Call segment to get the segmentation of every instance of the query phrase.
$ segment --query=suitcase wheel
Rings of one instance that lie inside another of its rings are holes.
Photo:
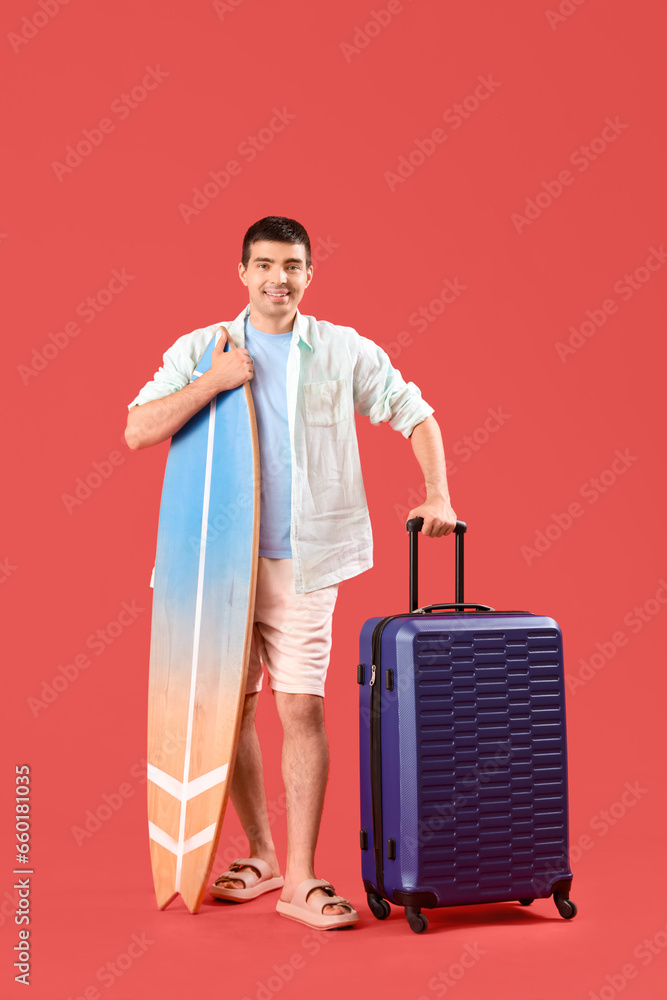
[[[556,892],[554,895],[554,902],[561,916],[565,919],[572,919],[577,913],[577,908],[573,901],[572,901],[561,893]]]
[[[405,913],[407,921],[411,929],[416,933],[422,933],[428,928],[428,920],[418,907],[411,907],[409,906],[405,908]]]
[[[388,902],[383,899],[378,895],[374,893],[367,893],[367,899],[369,907],[372,913],[377,919],[382,920],[386,919],[390,913],[390,906]]]
[[[531,905],[534,901],[534,898],[528,898],[524,899],[519,899],[519,903],[523,906],[527,906]]]

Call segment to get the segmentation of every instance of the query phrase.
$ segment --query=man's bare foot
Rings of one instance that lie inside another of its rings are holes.
[[[247,880],[247,884],[238,879],[234,879],[229,868],[216,879],[216,884],[224,885],[224,888],[236,888],[240,889],[249,888],[260,880],[260,875],[256,868],[249,865],[242,865],[237,869],[248,873]],[[252,856],[260,858],[269,865],[271,877],[279,877],[281,873],[276,855],[262,855],[258,854]],[[219,883],[219,879],[226,875],[230,871],[230,878],[224,878],[224,883]]]
[[[306,879],[318,877],[312,873],[300,874],[296,877],[292,877],[290,872],[290,875],[286,875],[285,882],[280,898],[281,902],[291,902],[295,891],[298,885]],[[337,904],[328,904],[323,907],[323,912],[329,914],[341,914],[350,912],[346,909]],[[324,891],[324,889],[315,887],[308,895],[308,901],[317,898],[330,898],[330,894]]]

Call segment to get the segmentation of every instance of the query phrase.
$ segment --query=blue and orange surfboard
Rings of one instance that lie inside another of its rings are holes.
[[[160,511],[154,581],[149,682],[148,749],[148,813],[151,860],[158,908],[165,908],[179,893],[191,912],[199,910],[210,876],[230,786],[244,697],[254,614],[259,531],[260,478],[259,449],[251,390],[248,382],[219,394],[190,419],[172,438],[165,471]],[[193,381],[210,368],[212,351],[221,334],[217,330],[192,374]]]

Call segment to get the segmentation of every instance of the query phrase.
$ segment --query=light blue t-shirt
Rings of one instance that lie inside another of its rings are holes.
[[[290,537],[292,473],[286,386],[287,363],[292,333],[270,334],[255,329],[245,317],[245,346],[254,362],[254,376],[250,381],[257,423],[260,455],[261,481],[259,556],[274,558],[292,558]]]

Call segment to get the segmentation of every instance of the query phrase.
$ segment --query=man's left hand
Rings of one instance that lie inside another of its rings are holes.
[[[455,529],[457,517],[449,501],[442,499],[437,500],[429,500],[410,511],[406,520],[419,516],[423,517],[424,521],[421,531],[423,535],[437,537],[450,534]]]

